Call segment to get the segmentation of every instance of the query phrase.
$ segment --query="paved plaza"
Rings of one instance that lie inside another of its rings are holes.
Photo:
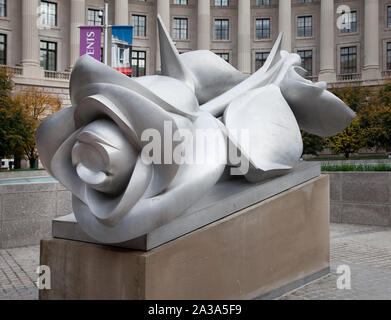
[[[331,270],[330,274],[307,285],[287,294],[279,299],[283,300],[365,299],[391,299],[391,229],[387,228],[366,226],[331,224]],[[0,250],[0,299],[38,299],[38,292],[34,283],[37,277],[36,270],[39,263],[39,246]],[[341,265],[349,265],[351,272],[351,290],[341,290],[337,288],[337,268]]]

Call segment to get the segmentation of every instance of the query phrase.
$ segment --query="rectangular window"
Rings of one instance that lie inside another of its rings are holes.
[[[178,5],[187,5],[187,0],[174,0],[173,3],[173,4]]]
[[[56,71],[57,69],[57,43],[53,42],[45,41],[41,41],[40,44],[40,66],[46,70],[52,71]]]
[[[217,19],[214,21],[215,31],[215,40],[229,40],[229,20],[227,19]]]
[[[187,39],[188,37],[188,19],[186,18],[174,18],[173,25],[173,38],[176,39]]]
[[[3,34],[0,34],[0,65],[6,65],[7,63],[7,53],[6,55],[7,49],[7,35]]]
[[[312,50],[298,50],[297,53],[301,58],[301,66],[308,72],[307,76],[312,76],[313,74],[313,68],[312,70],[313,62],[313,54]]]
[[[270,37],[270,19],[266,18],[261,18],[263,19],[256,19],[256,39],[269,39]]]
[[[229,53],[216,53],[216,55],[217,55],[224,60],[229,63]]]
[[[357,12],[355,11],[351,11],[351,12],[344,14],[343,12],[342,17],[342,21],[341,25],[342,27],[341,32],[344,33],[348,33],[357,32]]]
[[[41,15],[40,20],[41,18],[41,24],[47,26],[57,26],[57,4],[55,3],[45,1],[41,1]]]
[[[227,6],[229,5],[229,1],[227,0],[215,0],[214,3],[215,6]]]
[[[391,6],[388,6],[387,9],[387,24],[388,28],[391,28]]]
[[[133,30],[134,36],[139,37],[146,37],[146,16],[140,15],[134,15],[132,16],[133,22]]]
[[[132,76],[135,77],[145,76],[146,74],[146,52],[144,51],[132,51]]]
[[[298,3],[312,3],[312,0],[298,0]]]
[[[88,25],[91,26],[98,26],[102,25],[103,21],[103,13],[101,10],[89,9],[88,10]]]
[[[6,0],[0,0],[0,17],[6,17],[7,15],[7,4]]]
[[[267,59],[270,53],[268,52],[259,52],[255,54],[255,69],[257,70],[261,68],[263,66]]]
[[[341,48],[341,54],[340,58],[341,62],[341,74],[353,74],[357,73],[357,47],[343,47],[345,48]]]
[[[298,37],[311,37],[312,35],[312,16],[301,16],[303,17],[298,17],[297,22],[297,33]]]
[[[270,0],[256,0],[256,6],[266,6],[270,5]]]
[[[388,42],[387,45],[387,58],[386,56],[387,62],[387,70],[391,70],[391,42]]]

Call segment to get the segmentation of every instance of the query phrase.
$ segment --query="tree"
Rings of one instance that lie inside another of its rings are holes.
[[[303,154],[309,155],[313,155],[317,156],[319,152],[323,150],[325,145],[325,138],[321,137],[307,133],[302,131],[303,147],[304,147],[303,152]]]
[[[0,156],[5,157],[9,157],[13,156],[15,161],[15,167],[20,168],[20,161],[23,157],[24,153],[24,142],[28,137],[28,130],[30,130],[30,125],[26,119],[23,111],[13,100],[11,93],[14,86],[12,79],[12,74],[7,67],[0,67]]]
[[[363,129],[360,124],[360,119],[361,118],[357,117],[348,128],[347,128],[339,134],[333,137],[326,139],[329,146],[334,152],[338,154],[343,153],[345,156],[345,158],[349,158],[351,153],[354,153],[358,151],[366,145],[366,129]]]
[[[347,104],[350,108],[356,112],[358,112],[367,106],[372,94],[372,90],[368,87],[354,86],[349,86],[347,87],[334,88],[330,91],[334,94]]]
[[[367,106],[360,111],[360,118],[361,126],[366,129],[366,136],[367,146],[371,148],[373,147],[385,149],[388,153],[391,152],[391,82],[389,82],[374,91]]]
[[[15,105],[23,111],[26,121],[30,124],[26,127],[27,135],[24,140],[23,150],[30,162],[30,167],[33,167],[38,157],[35,140],[35,131],[44,118],[60,110],[62,105],[61,99],[47,94],[42,90],[35,88],[30,88],[15,95],[14,100]]]

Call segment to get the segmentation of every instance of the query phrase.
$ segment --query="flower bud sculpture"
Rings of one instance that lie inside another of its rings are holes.
[[[196,51],[179,55],[166,29],[158,16],[162,67],[162,75],[132,79],[87,56],[81,57],[74,67],[70,82],[71,107],[63,110],[46,119],[37,130],[36,139],[41,160],[46,170],[72,192],[73,209],[79,225],[90,236],[100,242],[113,244],[127,241],[142,236],[171,221],[197,202],[218,182],[227,166],[235,166],[229,158],[231,148],[249,163],[248,170],[238,172],[252,184],[268,178],[286,173],[298,163],[302,153],[302,143],[300,129],[323,136],[336,134],[350,124],[355,115],[342,101],[327,91],[324,83],[313,83],[301,77],[300,56],[279,50],[282,34],[278,38],[264,66],[251,76],[244,75],[210,51]],[[249,143],[244,143],[233,134],[245,130],[249,135]],[[203,161],[186,161],[195,158]]]

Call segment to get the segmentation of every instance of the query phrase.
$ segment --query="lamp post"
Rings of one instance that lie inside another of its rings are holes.
[[[104,31],[104,64],[107,65],[108,65],[108,31],[109,27],[108,22],[108,13],[109,1],[107,0],[105,0],[104,7],[104,27],[103,25]]]

